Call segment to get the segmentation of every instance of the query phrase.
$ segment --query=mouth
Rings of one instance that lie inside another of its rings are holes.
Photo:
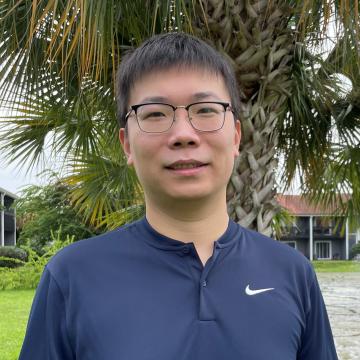
[[[178,161],[168,166],[165,166],[166,169],[173,170],[196,169],[197,168],[203,167],[208,165],[207,163],[203,163],[198,161],[193,160],[189,160],[187,161]]]

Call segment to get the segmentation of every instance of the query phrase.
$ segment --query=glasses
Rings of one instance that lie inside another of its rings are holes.
[[[198,102],[183,106],[175,106],[163,103],[151,103],[132,105],[125,117],[126,122],[132,112],[134,112],[140,129],[145,132],[150,133],[160,133],[168,131],[172,126],[175,120],[175,110],[181,108],[187,110],[189,120],[193,128],[199,131],[206,132],[210,132],[219,130],[223,127],[225,119],[225,114],[227,110],[233,111],[230,104],[225,102]]]

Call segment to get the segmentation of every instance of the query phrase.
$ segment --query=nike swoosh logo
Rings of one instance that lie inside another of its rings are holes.
[[[245,293],[248,295],[253,296],[251,295],[256,295],[261,293],[269,291],[274,290],[274,288],[268,288],[253,290],[251,290],[249,286],[248,284],[245,290]]]

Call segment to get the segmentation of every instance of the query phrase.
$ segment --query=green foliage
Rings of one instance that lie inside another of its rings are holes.
[[[108,230],[118,227],[129,221],[134,221],[144,214],[144,201],[141,187],[135,173],[134,168],[127,165],[126,159],[123,155],[120,143],[116,137],[109,140],[107,137],[102,138],[99,134],[97,140],[97,145],[101,150],[101,154],[92,153],[86,156],[82,155],[79,156],[73,155],[68,156],[67,175],[63,180],[71,189],[70,197],[75,210],[82,215],[90,223],[96,227],[105,228]]]
[[[294,220],[294,216],[291,215],[286,209],[282,208],[281,209],[273,218],[272,221],[272,226],[273,232],[275,235],[276,239],[280,239],[284,234],[284,230],[286,230],[286,227],[292,224]]]
[[[165,30],[189,28],[191,23],[187,13],[193,8],[181,0],[176,2],[175,16],[169,12],[169,1],[148,1],[145,6],[143,0],[125,1],[91,1],[87,2],[51,0],[37,5],[31,1],[21,0],[15,4],[11,1],[2,2],[0,9],[0,57],[4,66],[0,71],[2,86],[0,93],[1,106],[9,110],[8,116],[2,116],[0,127],[5,132],[1,137],[0,149],[9,162],[32,167],[40,161],[46,144],[51,143],[51,151],[65,155],[68,172],[66,179],[71,188],[71,201],[84,218],[94,226],[112,228],[121,225],[124,221],[133,220],[143,213],[143,197],[134,170],[128,168],[125,157],[119,144],[117,133],[116,108],[114,101],[114,79],[119,60],[124,53],[151,35]]]
[[[355,257],[355,256],[360,254],[360,243],[355,244],[351,249],[350,256],[351,259]]]
[[[25,188],[20,199],[16,200],[15,205],[17,210],[18,224],[20,224],[21,230],[18,240],[18,244],[22,245],[26,244],[34,250],[41,253],[51,237],[51,231],[61,228],[61,232],[64,236],[71,235],[77,240],[90,237],[100,232],[83,222],[71,205],[68,195],[69,187],[58,181],[54,181],[48,185],[42,186],[32,185]]]
[[[27,260],[28,256],[26,251],[20,248],[12,246],[3,246],[5,247],[0,247],[0,267],[7,267],[12,268],[17,267],[23,264],[23,262]]]
[[[111,228],[130,218],[127,209],[142,209],[142,195],[133,172],[128,170],[124,155],[117,142],[117,131],[114,83],[116,68],[124,54],[150,36],[167,31],[183,31],[196,34],[216,46],[236,67],[236,74],[259,78],[252,98],[259,98],[259,104],[274,113],[267,114],[275,120],[266,133],[285,157],[282,180],[289,185],[298,169],[302,175],[304,190],[324,203],[330,201],[326,194],[339,193],[338,181],[354,198],[344,204],[350,214],[359,214],[360,196],[358,174],[360,153],[355,151],[359,146],[359,138],[352,144],[353,134],[359,131],[360,68],[359,53],[359,15],[358,2],[332,1],[293,1],[257,2],[265,18],[260,28],[256,26],[254,4],[248,1],[245,6],[233,1],[223,2],[204,0],[145,1],[141,0],[65,1],[3,0],[0,9],[0,40],[1,78],[0,103],[10,112],[0,120],[1,141],[0,149],[7,161],[33,165],[40,162],[48,143],[53,152],[66,154],[67,182],[73,187],[72,200],[79,211],[95,226],[102,225]],[[275,53],[261,64],[261,73],[242,71],[240,58],[250,50],[263,47],[266,54],[269,50],[270,35],[277,43]],[[336,74],[345,75],[352,83],[352,90],[342,97]],[[288,64],[291,71],[280,76],[276,69],[264,77],[265,68],[272,68],[275,62]],[[277,93],[288,99],[279,114],[277,108]],[[259,136],[249,127],[243,130],[244,139]],[[274,29],[273,20],[281,15],[285,27]],[[261,103],[265,93],[261,89],[275,94],[267,99],[274,104]],[[331,135],[334,129],[339,135],[339,141],[332,142]],[[238,167],[240,173],[248,160],[245,155]],[[320,52],[323,46],[332,50],[314,56],[314,49]],[[271,5],[275,5],[280,10],[270,14]],[[235,24],[240,24],[240,31],[235,30]],[[250,95],[244,91],[244,100]],[[256,41],[249,41],[255,34]],[[290,36],[283,36],[285,30]]]
[[[74,241],[74,237],[66,236],[65,240],[61,240],[61,230],[59,230],[56,235],[52,231],[51,234],[52,242],[47,245],[44,249],[44,253],[40,255],[29,246],[25,246],[21,247],[28,253],[28,262],[23,261],[23,266],[17,268],[0,268],[0,290],[23,289],[33,289],[37,287],[42,273],[45,266],[54,254],[55,254],[60,250]]]
[[[0,268],[0,290],[21,289],[35,289],[40,279],[41,273],[36,272],[35,269],[26,267],[21,267],[16,269],[4,268]]]

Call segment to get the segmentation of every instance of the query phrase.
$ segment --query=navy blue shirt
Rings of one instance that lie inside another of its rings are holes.
[[[231,220],[226,231],[214,244],[213,254],[203,267],[193,243],[184,243],[159,234],[144,218],[109,233],[72,244],[55,255],[45,269],[33,303],[20,360],[65,360],[69,359],[94,360],[216,360],[225,359],[262,360],[266,359],[283,360],[332,360],[337,358],[327,314],[317,280],[311,264],[296,250],[257,233],[243,228]]]

